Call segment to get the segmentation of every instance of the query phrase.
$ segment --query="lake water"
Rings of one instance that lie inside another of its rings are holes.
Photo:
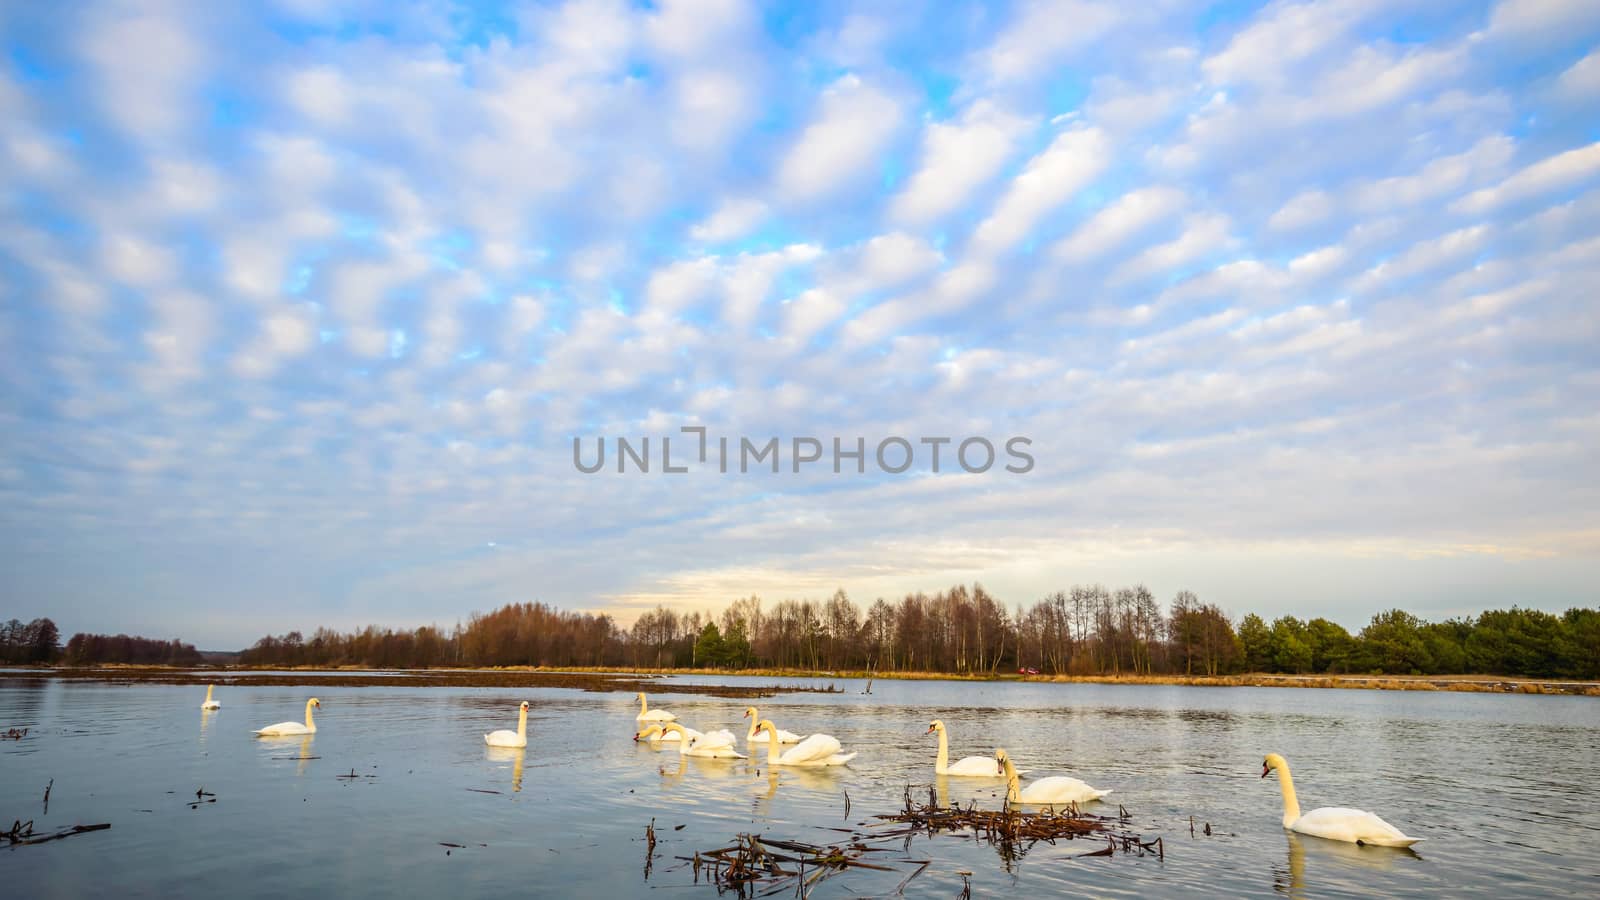
[[[1600,702],[1587,698],[1345,690],[878,681],[865,696],[858,681],[837,680],[843,694],[783,694],[755,702],[784,729],[832,733],[860,755],[844,769],[768,771],[763,755],[748,762],[689,759],[635,744],[633,695],[559,689],[219,686],[220,712],[201,714],[202,688],[0,676],[0,728],[29,727],[21,741],[0,741],[0,820],[34,819],[36,831],[109,821],[111,830],[0,851],[0,877],[12,897],[279,896],[330,892],[342,896],[716,896],[673,857],[728,845],[740,831],[814,843],[838,843],[847,828],[901,808],[907,784],[923,799],[934,782],[932,717],[948,723],[952,759],[1005,747],[1030,775],[1072,774],[1113,793],[1146,838],[1163,837],[1165,856],[1080,857],[1085,841],[1039,844],[1011,862],[971,836],[916,837],[908,855],[934,862],[905,887],[907,896],[955,897],[968,870],[974,896],[1181,896],[1197,892],[1263,896],[1588,896],[1600,882]],[[1358,847],[1285,834],[1276,780],[1260,780],[1261,757],[1271,750],[1289,758],[1304,808],[1330,805],[1366,808],[1425,841],[1414,852]],[[659,681],[650,699],[693,727],[744,729],[743,701],[672,692],[673,684],[717,682],[697,676]],[[904,870],[891,875],[855,870],[819,883],[817,897],[892,894]],[[323,703],[313,739],[257,740],[250,729],[300,717],[313,690]],[[529,746],[523,755],[485,748],[483,732],[514,727],[519,701],[530,700]],[[948,778],[946,798],[997,808],[999,784]],[[649,879],[644,879],[645,827],[654,817],[659,842]],[[217,802],[189,806],[202,786]],[[899,843],[876,863],[906,857]],[[53,778],[47,814],[40,801]]]

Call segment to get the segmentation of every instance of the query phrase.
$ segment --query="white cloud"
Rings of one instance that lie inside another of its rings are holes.
[[[1315,280],[1336,271],[1348,260],[1349,254],[1343,247],[1334,245],[1309,251],[1291,260],[1288,267],[1291,274],[1303,280]]]
[[[178,15],[163,15],[158,6],[105,7],[93,13],[81,37],[80,52],[98,71],[103,111],[132,137],[149,140],[167,139],[185,124],[190,93],[200,81],[198,76],[205,59],[201,44],[188,33]]]
[[[947,122],[929,122],[924,131],[920,167],[890,204],[890,216],[901,223],[922,224],[936,220],[958,209],[973,192],[991,180],[1014,152],[1018,141],[1033,125],[1033,121],[1004,111],[987,100],[978,100],[969,105],[958,120]]]
[[[747,199],[731,199],[724,202],[708,217],[691,228],[690,235],[696,241],[714,243],[736,239],[749,233],[766,218],[768,211],[766,204],[758,200]]]
[[[901,113],[899,106],[890,95],[868,85],[855,75],[845,75],[822,94],[815,117],[786,155],[778,169],[777,182],[779,191],[790,199],[808,201],[818,200],[876,175],[879,156],[899,128]]]
[[[1493,187],[1477,190],[1452,204],[1451,210],[1467,213],[1480,213],[1505,205],[1578,184],[1600,171],[1600,141],[1547,158],[1525,168]]]
[[[203,298],[188,292],[161,292],[150,301],[154,319],[153,326],[143,334],[144,341],[158,367],[153,374],[159,381],[180,381],[199,377],[203,372],[203,357],[215,329],[215,317],[210,304]]]
[[[680,312],[698,300],[708,297],[718,276],[718,267],[715,259],[710,257],[700,258],[676,262],[652,274],[646,285],[646,300],[652,310],[669,314]]]
[[[1091,261],[1115,249],[1147,229],[1178,214],[1186,204],[1186,195],[1180,190],[1169,187],[1149,187],[1129,192],[1098,212],[1070,235],[1055,245],[1053,252],[1060,260],[1075,264]]]
[[[1563,72],[1557,82],[1559,90],[1574,100],[1593,102],[1600,96],[1600,48],[1591,51]]]
[[[344,125],[351,112],[352,100],[349,87],[339,69],[334,66],[323,64],[295,70],[288,75],[285,90],[290,104],[313,121],[323,125]]]
[[[1463,153],[1435,158],[1414,175],[1388,177],[1357,187],[1354,201],[1366,211],[1416,205],[1454,191],[1472,182],[1503,171],[1515,152],[1515,141],[1506,135],[1493,135],[1483,139]]]
[[[1325,191],[1318,189],[1310,189],[1297,194],[1284,204],[1268,221],[1268,227],[1276,231],[1296,231],[1325,221],[1332,215],[1334,204],[1332,197]]]
[[[1227,245],[1230,241],[1230,222],[1227,216],[1219,213],[1197,213],[1186,217],[1182,233],[1171,241],[1150,247],[1118,268],[1112,278],[1117,281],[1137,279],[1177,269]]]
[[[104,265],[109,275],[129,285],[143,287],[154,287],[174,281],[180,272],[176,256],[167,248],[145,239],[129,234],[120,234],[107,238],[103,250]]]
[[[1504,0],[1495,7],[1491,15],[1487,33],[1490,38],[1529,41],[1550,39],[1569,40],[1600,30],[1600,8],[1588,0]]]
[[[1261,83],[1276,85],[1282,81],[1291,66],[1337,46],[1348,32],[1376,5],[1368,0],[1333,0],[1329,2],[1301,3],[1278,3],[1268,6],[1246,27],[1236,34],[1224,50],[1206,59],[1201,67],[1214,84]]]
[[[850,281],[853,291],[873,291],[894,287],[934,270],[943,262],[943,255],[923,239],[904,233],[896,232],[873,237],[862,246],[856,268]]]
[[[976,229],[973,239],[974,251],[981,254],[999,254],[1023,241],[1042,218],[1064,203],[1102,173],[1110,163],[1111,147],[1103,132],[1094,128],[1068,130],[1059,135],[1048,148],[1029,160],[1025,168],[1011,183],[991,214]]]
[[[1001,84],[1032,81],[1044,78],[1071,53],[1095,41],[1114,27],[1124,15],[1115,6],[1070,0],[1023,0],[1010,22],[987,48],[978,54],[978,62],[983,72],[993,81]]]
[[[1484,246],[1491,234],[1491,228],[1485,224],[1460,229],[1441,236],[1414,244],[1403,253],[1370,269],[1357,280],[1357,289],[1370,290],[1388,281],[1403,279],[1431,270],[1475,253]]]

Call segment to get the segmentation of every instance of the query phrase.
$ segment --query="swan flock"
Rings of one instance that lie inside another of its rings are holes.
[[[993,756],[973,755],[949,762],[949,732],[943,719],[932,719],[925,734],[938,736],[933,772],[940,777],[1005,779],[1007,806],[1073,807],[1101,800],[1113,791],[1097,788],[1077,778],[1064,775],[1042,777],[1022,785],[1021,772],[1005,749],[995,749]],[[1374,813],[1352,808],[1324,807],[1302,813],[1287,760],[1281,754],[1269,753],[1263,759],[1261,779],[1276,773],[1283,801],[1282,828],[1295,833],[1362,846],[1407,848],[1425,839],[1409,836]],[[765,745],[767,766],[774,771],[781,767],[827,768],[845,766],[859,754],[846,751],[838,738],[821,732],[804,736],[778,728],[770,718],[762,718],[757,707],[749,706],[743,711],[750,724],[744,738],[748,745]],[[719,760],[749,759],[738,748],[736,735],[730,730],[701,731],[677,722],[677,716],[666,710],[649,708],[647,696],[641,691],[633,741],[651,744],[675,744],[680,756]],[[305,736],[307,740],[318,731],[313,712],[322,705],[314,696],[305,702],[303,722],[292,720],[265,726],[252,732],[259,737]],[[527,748],[528,701],[519,704],[517,730],[497,730],[482,735],[489,748]],[[209,684],[202,710],[217,710],[221,704],[213,698],[214,686]]]

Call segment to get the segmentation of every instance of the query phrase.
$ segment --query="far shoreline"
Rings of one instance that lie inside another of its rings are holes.
[[[776,668],[721,669],[708,668],[503,666],[499,667],[446,667],[391,669],[357,666],[242,667],[238,666],[197,667],[109,664],[82,666],[14,666],[11,671],[47,673],[92,678],[94,672],[114,672],[117,681],[168,680],[176,673],[194,673],[196,681],[204,681],[206,675],[235,676],[276,672],[344,674],[351,673],[495,673],[502,676],[523,673],[548,675],[695,676],[771,678],[845,679],[863,681],[947,681],[1220,687],[1261,687],[1531,694],[1600,697],[1600,682],[1508,676],[1466,675],[1304,675],[1253,673],[1213,676],[1168,674],[1034,675],[1003,673],[879,672],[856,670],[823,670]]]

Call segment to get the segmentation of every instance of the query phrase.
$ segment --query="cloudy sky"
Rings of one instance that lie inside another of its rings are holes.
[[[657,602],[708,609],[753,592],[772,600],[847,591],[859,601],[978,580],[1011,604],[1075,582],[1146,582],[1164,599],[1185,586],[1231,610],[1329,616],[1353,626],[1392,604],[1432,617],[1515,603],[1553,609],[1596,602],[1600,552],[1600,6],[1586,0],[1097,3],[1049,0],[994,4],[576,0],[528,4],[281,0],[247,9],[212,3],[4,4],[0,28],[0,614],[237,648],[270,629],[438,622],[525,598],[631,616]],[[833,474],[830,462],[780,473],[582,474],[572,466],[572,438],[675,436],[687,424],[724,436],[841,438],[1029,436],[1036,467],[1027,474],[951,470]]]

